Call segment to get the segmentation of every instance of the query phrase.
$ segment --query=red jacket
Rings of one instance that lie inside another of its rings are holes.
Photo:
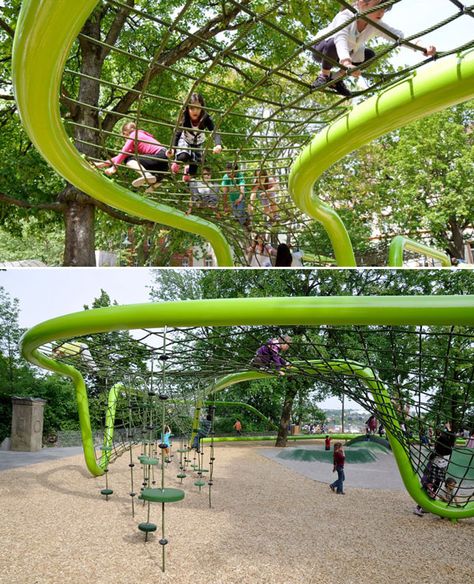
[[[345,456],[343,452],[340,450],[338,450],[334,452],[334,466],[344,467]]]

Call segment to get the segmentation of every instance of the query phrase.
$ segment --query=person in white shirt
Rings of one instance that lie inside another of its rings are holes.
[[[250,267],[272,267],[272,256],[276,256],[276,250],[269,244],[265,242],[263,235],[257,233],[252,243],[247,249],[248,256],[247,259]]]
[[[319,32],[318,37],[329,36],[314,46],[313,58],[322,64],[322,71],[312,85],[312,89],[318,89],[331,81],[335,82],[327,87],[346,97],[350,97],[352,93],[342,80],[343,75],[349,74],[358,78],[362,73],[357,67],[376,56],[372,49],[366,48],[366,42],[375,36],[385,38],[393,42],[394,38],[389,33],[400,39],[404,38],[403,32],[393,28],[382,20],[385,13],[391,9],[390,5],[367,14],[367,18],[383,26],[389,32],[383,32],[363,19],[354,20],[344,27],[340,28],[346,22],[354,18],[353,10],[345,9],[338,13],[329,26]],[[358,12],[364,12],[381,4],[385,0],[358,0],[354,5]],[[434,56],[436,52],[435,46],[429,46],[423,50],[426,56]],[[332,76],[331,70],[334,66],[334,61],[345,67]],[[330,34],[334,30],[334,34]]]

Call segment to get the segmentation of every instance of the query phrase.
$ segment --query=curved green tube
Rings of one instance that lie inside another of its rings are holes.
[[[209,406],[211,405],[229,407],[238,407],[246,410],[252,413],[261,419],[268,423],[268,425],[273,429],[279,428],[261,412],[251,405],[244,402],[226,401],[205,401],[203,405]]]
[[[12,77],[16,101],[23,125],[35,146],[48,163],[66,180],[88,195],[128,214],[201,236],[212,244],[219,266],[233,266],[232,251],[220,229],[212,223],[198,217],[190,216],[169,206],[157,203],[120,186],[97,171],[81,156],[66,133],[60,116],[59,101],[62,73],[73,42],[96,5],[98,0],[83,0],[76,2],[69,0],[25,0],[22,5],[14,41],[12,64]]]
[[[99,465],[102,469],[106,469],[109,465],[113,443],[114,427],[117,401],[120,393],[125,387],[120,381],[111,387],[108,398],[106,414],[105,427],[103,445],[103,451]]]
[[[388,265],[391,267],[403,267],[403,256],[405,250],[410,250],[434,259],[440,261],[443,267],[451,267],[451,262],[449,257],[446,253],[410,239],[403,236],[396,236],[391,242],[389,250],[389,261]]]
[[[377,407],[378,417],[384,424],[389,442],[406,489],[413,499],[427,511],[451,519],[474,517],[474,501],[470,502],[463,508],[449,507],[447,503],[437,500],[430,499],[427,494],[421,487],[419,478],[412,466],[409,457],[399,442],[388,429],[391,425],[400,430],[400,425],[386,385],[378,379],[373,369],[357,362],[340,360],[326,361],[313,360],[302,363],[294,373],[298,374],[301,366],[306,374],[330,373],[331,372],[358,377],[363,381],[370,392]],[[208,388],[208,394],[215,393],[233,385],[245,381],[274,377],[276,374],[253,371],[248,371],[239,373],[227,375],[218,380]],[[291,367],[286,374],[291,375]]]
[[[374,139],[382,135],[428,115],[473,98],[474,94],[474,50],[471,49],[461,54],[441,59],[430,67],[426,66],[357,106],[318,133],[298,157],[291,168],[289,179],[289,191],[296,205],[304,212],[322,223],[330,238],[338,265],[343,266],[355,266],[355,260],[349,235],[336,211],[327,205],[313,194],[313,185],[326,169],[347,154]]]
[[[40,323],[26,332],[21,339],[22,355],[31,363],[71,378],[75,385],[82,437],[87,467],[93,475],[100,476],[104,471],[96,461],[89,414],[86,389],[83,377],[76,369],[48,357],[39,350],[42,345],[55,341],[102,332],[140,328],[151,328],[188,326],[287,325],[451,325],[474,326],[474,296],[461,296],[431,296],[339,297],[251,298],[200,300],[181,302],[170,302],[106,307],[66,315]],[[249,371],[226,376],[214,384],[214,391],[221,387],[270,375],[259,371]],[[429,501],[424,501],[416,476],[409,476],[409,469],[404,469],[404,481],[413,497],[430,511]],[[392,405],[387,403],[383,390],[374,380],[374,375],[370,370],[373,395],[382,416]],[[404,452],[400,446],[399,460]],[[398,449],[396,444],[392,446],[394,452]]]

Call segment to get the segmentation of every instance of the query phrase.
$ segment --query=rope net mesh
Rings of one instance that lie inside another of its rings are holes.
[[[237,326],[188,328],[148,329],[90,335],[46,345],[40,349],[43,353],[79,369],[85,377],[90,395],[102,395],[106,406],[106,390],[119,381],[122,385],[115,418],[118,429],[114,434],[114,451],[111,459],[123,451],[131,441],[139,441],[149,430],[151,416],[159,419],[162,406],[166,408],[168,419],[185,435],[189,432],[195,404],[214,397],[221,378],[226,375],[255,370],[280,378],[281,371],[273,362],[263,363],[256,358],[258,349],[270,340],[288,335],[292,338],[289,350],[281,354],[285,362],[283,370],[286,377],[305,376],[313,380],[310,391],[326,389],[333,395],[347,396],[375,416],[402,447],[414,471],[421,479],[436,441],[435,437],[429,442],[420,438],[428,437],[430,428],[439,429],[449,420],[454,431],[472,427],[474,416],[474,329],[467,327],[398,326],[359,326],[277,327]],[[456,445],[451,455],[447,475],[456,480],[458,504],[464,506],[474,499],[474,449]],[[165,405],[159,396],[164,394],[168,396]]]
[[[119,153],[125,142],[120,129],[125,122],[134,122],[138,129],[146,130],[170,150],[177,132],[183,129],[181,116],[193,93],[201,93],[206,99],[206,110],[214,121],[214,131],[203,138],[196,132],[198,144],[186,148],[191,159],[191,182],[183,182],[181,174],[189,163],[175,158],[164,160],[161,170],[150,171],[157,180],[142,196],[186,212],[193,196],[192,213],[219,225],[225,237],[233,249],[236,264],[247,265],[250,261],[248,246],[253,234],[265,234],[273,245],[284,242],[298,249],[302,244],[310,254],[317,250],[314,222],[294,205],[288,193],[287,184],[290,168],[297,155],[314,134],[346,112],[350,106],[397,81],[432,59],[421,56],[420,63],[395,70],[385,60],[402,46],[422,51],[413,41],[418,37],[474,16],[474,5],[446,0],[452,10],[445,20],[423,29],[413,36],[377,44],[376,56],[361,66],[366,88],[354,88],[352,102],[335,94],[330,84],[316,92],[310,88],[320,66],[310,57],[318,40],[316,30],[305,30],[297,13],[298,5],[286,0],[278,2],[234,1],[212,3],[189,0],[165,14],[156,3],[107,0],[97,7],[111,19],[123,18],[123,27],[116,39],[111,28],[105,39],[89,20],[74,45],[64,73],[62,99],[69,112],[64,121],[78,148],[91,162],[99,162]],[[224,207],[221,183],[226,171],[225,162],[238,163],[246,190],[245,206],[236,213]],[[252,197],[256,171],[266,171],[278,185],[264,193],[259,187]],[[81,46],[95,50],[104,58],[102,67],[86,65],[81,60]],[[359,16],[349,2],[337,0],[324,7],[333,15],[340,9],[348,9],[366,21],[372,9]],[[115,177],[126,189],[137,175],[123,163]],[[224,149],[221,154],[213,154],[216,133],[221,136]],[[437,54],[442,57],[474,45],[474,41]],[[211,204],[195,193],[200,191],[210,194],[218,204]],[[210,167],[212,178],[202,178],[202,164]],[[312,257],[316,264],[327,264],[328,258]],[[173,162],[180,167],[177,175],[169,170]],[[389,0],[382,5],[389,8],[401,0]],[[128,159],[138,159],[136,153]]]

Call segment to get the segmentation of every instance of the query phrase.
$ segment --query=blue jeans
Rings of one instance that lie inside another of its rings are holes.
[[[231,203],[232,209],[232,213],[235,219],[237,219],[240,224],[244,225],[248,223],[248,215],[246,209],[246,204],[244,198],[240,203],[236,204],[235,202]]]
[[[343,483],[345,479],[344,469],[345,468],[341,466],[337,466],[336,471],[338,476],[337,480],[332,483],[330,487],[335,488],[337,493],[343,493]]]

